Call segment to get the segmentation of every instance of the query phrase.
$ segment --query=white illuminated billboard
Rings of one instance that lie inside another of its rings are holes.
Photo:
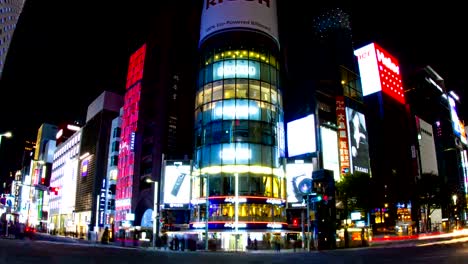
[[[329,170],[333,171],[335,181],[340,181],[340,167],[339,163],[338,140],[338,136],[337,131],[324,127],[320,127],[321,133],[321,140],[323,159],[323,168]]]
[[[418,132],[418,140],[421,168],[422,173],[433,173],[438,175],[438,171],[436,153],[435,144],[432,125],[428,123],[416,116],[416,124]]]
[[[287,139],[288,157],[292,157],[304,154],[316,152],[316,143],[315,126],[315,122],[314,115],[310,115],[287,123]]]
[[[276,0],[242,1],[211,0],[209,1],[204,1],[201,19],[200,36],[200,43],[202,43],[208,36],[218,32],[230,30],[254,30],[263,32],[271,36],[278,42],[277,9]]]
[[[286,166],[287,188],[287,203],[302,203],[303,195],[305,195],[312,191],[312,177],[313,167],[312,163],[305,163],[301,162],[288,164]]]
[[[170,164],[165,166],[164,179],[164,189],[163,204],[169,204],[173,203],[176,204],[188,204],[190,201],[190,165],[182,165],[184,164],[177,165],[177,161],[176,164]]]

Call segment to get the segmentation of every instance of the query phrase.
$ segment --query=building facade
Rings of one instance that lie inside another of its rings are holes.
[[[200,59],[199,75],[195,103],[195,135],[191,191],[193,207],[191,214],[190,227],[203,233],[207,230],[210,238],[217,242],[220,248],[244,250],[254,238],[260,243],[268,243],[282,240],[286,226],[286,183],[284,162],[285,152],[283,113],[283,97],[280,74],[281,65],[277,23],[276,1],[205,1],[202,11],[199,47]]]
[[[25,2],[25,0],[0,0],[0,77],[1,79],[3,70],[6,60],[10,44],[12,40],[14,32]]]
[[[74,220],[76,192],[81,135],[81,128],[74,125],[66,126],[58,130],[57,135],[57,141],[60,142],[55,151],[53,159],[51,177],[49,189],[49,223],[48,230],[50,233],[63,235],[67,234],[76,233],[76,226]],[[67,136],[67,139],[61,139],[65,130],[67,135],[73,131],[72,136]]]

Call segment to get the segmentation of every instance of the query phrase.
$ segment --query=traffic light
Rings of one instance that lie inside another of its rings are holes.
[[[50,187],[50,189],[53,193],[54,192],[55,195],[58,195],[59,187]]]
[[[299,219],[295,218],[293,220],[293,226],[298,226],[298,220]]]

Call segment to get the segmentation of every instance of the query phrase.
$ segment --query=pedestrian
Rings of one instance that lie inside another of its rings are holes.
[[[175,249],[173,250],[178,251],[179,249],[179,240],[178,236],[175,236],[174,241],[174,243]]]
[[[108,244],[109,242],[109,231],[108,227],[105,227],[105,228],[102,235],[101,239],[101,243],[104,244]]]

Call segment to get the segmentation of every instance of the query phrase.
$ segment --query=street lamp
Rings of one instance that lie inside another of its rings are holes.
[[[205,181],[205,188],[206,186],[205,193],[205,208],[206,206],[205,213],[205,250],[208,250],[208,238],[209,240],[208,233],[209,229],[208,225],[209,225],[208,219],[209,213],[209,179],[208,175],[200,175],[200,178],[203,178]]]
[[[12,137],[12,133],[10,132],[6,132],[2,134],[0,134],[0,144],[1,146],[1,141],[2,137],[11,138]]]
[[[154,216],[153,223],[153,234],[152,243],[154,249],[156,246],[156,236],[160,235],[159,234],[159,222],[158,201],[159,195],[158,188],[159,186],[158,181],[155,181],[149,178],[146,178],[146,182],[149,183],[153,183],[154,185],[154,203],[153,212]]]

